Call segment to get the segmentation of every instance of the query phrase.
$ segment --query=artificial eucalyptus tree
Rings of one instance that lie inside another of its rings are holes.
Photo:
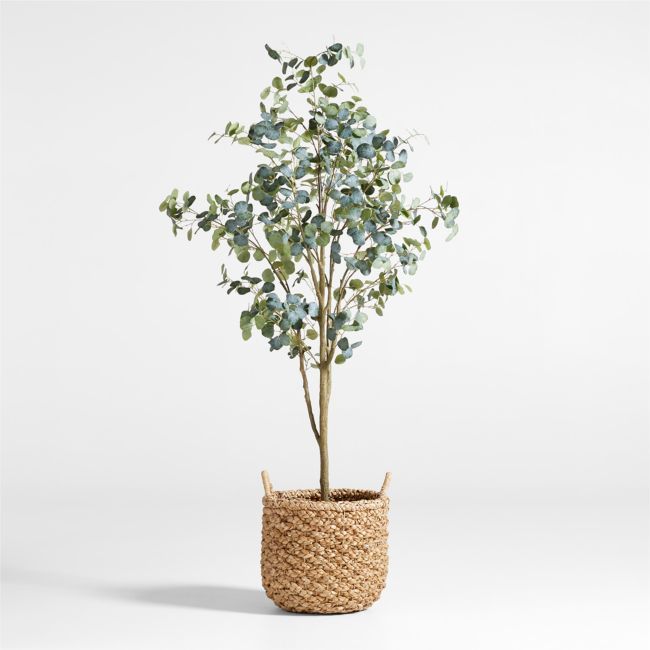
[[[209,136],[216,143],[225,139],[251,148],[262,157],[254,172],[237,188],[221,194],[207,194],[205,207],[196,209],[194,195],[173,190],[159,207],[171,219],[173,234],[185,229],[188,239],[201,232],[208,233],[213,251],[224,245],[242,267],[236,276],[222,264],[220,284],[230,293],[246,296],[250,304],[240,315],[241,336],[247,341],[256,329],[266,338],[271,351],[285,350],[299,368],[310,427],[320,451],[320,498],[329,500],[328,420],[333,364],[344,364],[352,357],[371,311],[382,317],[388,299],[409,288],[400,278],[414,274],[430,246],[427,227],[433,230],[439,223],[449,230],[447,241],[457,234],[458,200],[441,188],[424,199],[406,199],[402,188],[413,176],[406,170],[413,139],[420,134],[410,132],[403,137],[390,134],[366,108],[354,85],[334,69],[343,61],[364,65],[362,45],[352,49],[336,42],[321,52],[304,58],[266,46],[267,54],[279,65],[279,73],[261,93],[260,120],[248,126],[230,121],[222,132]],[[314,409],[309,382],[311,369],[318,373],[318,409]]]

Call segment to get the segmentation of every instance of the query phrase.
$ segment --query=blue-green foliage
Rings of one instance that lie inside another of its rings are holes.
[[[318,54],[303,58],[265,46],[269,56],[281,66],[281,73],[261,92],[260,120],[247,127],[230,121],[221,134],[212,134],[215,142],[225,138],[254,149],[263,159],[239,188],[222,195],[208,193],[205,210],[194,209],[195,196],[173,190],[159,207],[171,220],[174,233],[185,229],[189,240],[200,230],[210,233],[213,251],[224,243],[243,268],[243,273],[234,279],[222,264],[222,284],[229,293],[248,294],[250,305],[240,316],[241,334],[246,341],[255,329],[268,340],[270,351],[287,348],[290,356],[307,355],[315,366],[345,362],[362,342],[350,342],[347,336],[363,330],[370,310],[381,316],[389,298],[409,288],[401,280],[401,275],[413,275],[430,246],[424,218],[429,216],[431,230],[441,222],[449,231],[448,240],[457,234],[458,200],[440,188],[423,201],[406,199],[402,186],[413,178],[406,168],[415,132],[401,138],[380,127],[358,95],[345,92],[355,86],[333,68],[345,60],[352,67],[362,61],[362,45],[353,50],[336,42]],[[326,341],[318,345],[321,330],[326,333]]]

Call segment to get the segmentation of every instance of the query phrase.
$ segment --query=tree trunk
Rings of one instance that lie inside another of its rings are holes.
[[[319,341],[320,345],[319,356],[320,373],[319,392],[319,440],[320,462],[320,478],[321,498],[324,502],[330,499],[329,477],[328,434],[328,423],[329,401],[331,385],[331,367],[328,361],[328,343],[327,334],[329,303],[326,296],[325,271],[324,262],[325,254],[324,247],[321,247],[321,252],[319,274],[319,301],[320,305],[319,322]]]
[[[320,372],[319,416],[319,440],[320,462],[320,480],[321,500],[326,501],[330,500],[329,473],[328,440],[328,419],[329,403],[331,387],[331,367],[321,367]]]
[[[319,312],[319,370],[320,374],[319,391],[319,440],[320,462],[320,482],[321,500],[330,501],[328,442],[328,416],[331,385],[331,366],[328,359],[329,355],[327,334],[328,324],[328,316],[331,306],[331,283],[328,288],[326,274],[326,247],[321,245],[319,259],[318,288]],[[320,175],[319,177],[319,210],[322,210],[322,200],[320,194]]]

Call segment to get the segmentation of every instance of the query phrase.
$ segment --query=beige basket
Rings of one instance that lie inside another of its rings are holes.
[[[261,571],[263,585],[267,595],[277,606],[288,611],[310,613],[342,613],[358,611],[370,607],[379,597],[386,582],[388,563],[387,547],[389,498],[385,495],[391,477],[388,472],[380,492],[348,489],[331,490],[331,501],[319,501],[319,490],[273,491],[267,473],[262,472],[264,485]]]

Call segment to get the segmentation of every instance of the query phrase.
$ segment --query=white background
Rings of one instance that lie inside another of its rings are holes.
[[[103,3],[2,4],[3,436],[4,648],[213,648],[310,647],[397,647],[405,643],[450,648],[644,648],[648,640],[643,614],[647,603],[648,393],[647,226],[650,159],[649,8],[648,4]],[[367,66],[350,74],[379,123],[401,133],[415,127],[430,137],[411,157],[414,197],[443,182],[461,201],[460,233],[450,244],[436,230],[432,250],[413,283],[414,293],[389,303],[385,317],[369,319],[361,349],[334,376],[330,438],[333,485],[378,488],[387,469],[393,470],[390,584],[378,604],[363,614],[337,618],[279,616],[260,591],[258,569],[261,485],[258,470],[267,467],[276,488],[316,486],[319,456],[306,420],[297,366],[258,337],[242,342],[237,319],[246,302],[216,287],[223,250],[213,253],[206,238],[174,239],[157,206],[173,186],[202,195],[240,184],[257,162],[247,148],[208,144],[207,136],[230,120],[256,121],[259,92],[277,71],[262,44],[307,54],[321,49],[333,39],[366,45]]]

